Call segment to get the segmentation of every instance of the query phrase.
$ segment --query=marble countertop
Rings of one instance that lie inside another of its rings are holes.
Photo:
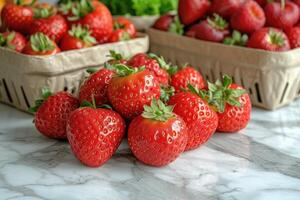
[[[215,134],[211,140],[204,146],[196,150],[185,153],[175,162],[164,168],[155,168],[146,166],[138,162],[132,156],[125,141],[111,160],[102,167],[94,169],[88,168],[80,164],[71,153],[67,143],[48,139],[37,133],[32,123],[32,116],[4,105],[0,104],[0,200],[17,199],[35,200],[40,199],[75,200],[79,199],[124,200],[194,200],[224,199],[233,200],[237,199],[248,200],[300,200],[300,99],[289,106],[273,112],[257,109],[253,109],[252,120],[248,127],[239,134],[228,135],[222,134]]]

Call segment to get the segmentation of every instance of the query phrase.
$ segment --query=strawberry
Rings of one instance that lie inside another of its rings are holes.
[[[40,33],[38,32],[43,33],[48,36],[53,40],[57,42],[59,42],[63,36],[67,33],[68,27],[68,26],[65,20],[61,15],[55,13],[57,12],[55,7],[47,4],[40,4],[34,8],[34,19],[30,31],[31,34]]]
[[[188,89],[188,84],[190,84],[197,88],[201,89],[205,87],[205,82],[201,74],[191,66],[186,65],[183,69],[180,70],[171,77],[171,81],[170,85],[174,87],[176,92],[181,92],[183,88],[184,89]]]
[[[53,94],[47,89],[42,89],[42,98],[36,101],[36,105],[28,111],[35,113],[35,117],[34,122],[37,129],[40,133],[50,138],[57,139],[67,139],[66,130],[66,126],[67,120],[71,112],[78,108],[79,104],[78,100],[66,92],[60,92]]]
[[[151,103],[151,106],[144,106],[144,112],[139,116],[132,120],[129,127],[128,134],[128,143],[132,151],[136,158],[145,164],[153,166],[158,167],[164,166],[174,161],[185,149],[187,142],[188,137],[187,132],[187,128],[182,118],[172,112],[173,106],[166,106],[160,101],[153,100]]]
[[[80,24],[84,26],[88,27],[92,34],[92,36],[96,38],[97,42],[101,44],[104,43],[108,42],[110,36],[113,31],[113,19],[111,14],[107,7],[102,3],[97,1],[85,0],[80,0],[79,2],[75,2],[73,7],[71,16],[68,17],[68,20],[72,22],[70,23],[76,24]]]
[[[31,35],[30,38],[29,42],[27,43],[22,52],[22,53],[30,55],[40,55],[38,56],[53,55],[59,53],[60,51],[59,47],[58,47],[54,41],[53,41],[47,36],[42,33],[36,33],[38,34]]]
[[[196,38],[196,36],[198,29],[203,25],[200,23],[193,25],[185,32],[185,35],[189,37]]]
[[[246,34],[242,34],[238,31],[234,30],[232,33],[232,36],[228,37],[226,37],[223,41],[224,44],[231,45],[242,46],[246,46],[246,45],[248,41],[248,35]]]
[[[179,35],[183,35],[184,31],[184,27],[181,23],[178,17],[174,15],[170,14],[166,14],[160,17],[160,18],[156,20],[155,24],[152,26],[156,29],[169,32],[178,34]]]
[[[223,18],[216,14],[214,14],[213,18],[209,17],[205,20],[201,22],[197,30],[196,35],[197,38],[203,40],[215,42],[220,42],[230,33],[228,29],[228,24]]]
[[[122,54],[116,52],[112,50],[108,51],[110,52],[110,55],[107,56],[111,59],[107,62],[110,64],[122,64],[127,65],[128,60],[123,57]],[[109,69],[109,66],[105,66],[108,67]]]
[[[299,6],[300,6],[300,0],[292,0],[292,2],[293,2]]]
[[[265,25],[266,19],[265,14],[263,10],[256,2],[252,0],[248,0],[239,10],[232,15],[231,20],[231,27],[236,30],[244,33],[248,33],[250,34],[257,30],[261,28]]]
[[[203,98],[201,92],[197,89],[190,85],[189,86],[190,91],[184,91],[176,94],[170,98],[168,104],[174,106],[173,112],[183,118],[188,128],[188,141],[185,150],[191,150],[196,148],[205,143],[215,132],[218,125],[218,118],[216,113],[206,102]]]
[[[267,26],[276,27],[274,28],[283,29],[287,29],[292,27],[299,21],[300,15],[300,10],[298,6],[294,3],[289,1],[288,2],[282,1],[281,3],[279,2],[274,2],[268,3],[265,7],[266,18],[266,22]]]
[[[262,8],[268,3],[268,0],[255,0]]]
[[[90,35],[90,31],[85,27],[83,27],[80,25],[74,25],[70,31],[66,34],[63,37],[60,42],[60,47],[62,51],[66,51],[70,50],[79,49],[90,47],[97,43],[96,39]]]
[[[24,34],[28,32],[28,30],[30,27],[33,20],[33,11],[31,6],[30,5],[34,3],[34,1],[30,2],[30,3],[19,0],[17,0],[13,3],[7,3],[3,8],[1,14],[1,19],[4,26],[5,27],[10,30],[16,31]]]
[[[211,13],[215,13],[219,15],[224,18],[228,19],[236,12],[237,12],[240,7],[241,7],[245,0],[212,0],[211,7],[210,6],[210,11]]]
[[[124,41],[132,39],[136,37],[136,29],[133,23],[128,19],[124,17],[119,17],[115,19],[114,18],[113,25],[114,29],[110,37],[110,42],[113,42]]]
[[[178,9],[178,13],[181,23],[185,25],[190,25],[205,16],[209,9],[210,5],[210,1],[208,0],[179,0]]]
[[[300,47],[300,27],[295,27],[288,29],[286,32],[288,38],[290,43],[290,45],[292,49]]]
[[[11,31],[13,32],[8,32],[0,33],[0,46],[3,46],[9,48],[18,52],[22,52],[22,51],[25,46],[27,42],[25,37],[21,34],[17,32]]]
[[[116,151],[119,146],[120,145],[125,133],[125,123],[121,116],[117,113],[113,111],[105,109],[98,108],[98,109],[86,107],[84,108],[80,108],[72,112],[67,122],[67,135],[72,151],[77,159],[82,163],[87,166],[92,167],[97,167],[101,166],[109,160]]]
[[[94,98],[96,105],[99,106],[108,102],[107,93],[108,84],[109,84],[114,74],[114,72],[110,70],[103,68],[96,72],[90,75],[90,76],[81,86],[79,92],[79,98],[80,102],[87,101],[91,102],[93,97]]]
[[[287,37],[284,32],[280,31],[279,29],[273,28],[262,28],[252,34],[247,44],[248,47],[272,51],[286,51],[290,49],[290,46],[289,41]]]
[[[150,105],[152,98],[159,99],[160,95],[160,87],[158,81],[152,72],[143,68],[131,68],[125,65],[121,64],[117,64],[113,66],[115,69],[117,77],[112,78],[111,82],[108,86],[108,97],[110,102],[116,111],[121,114],[124,118],[128,119],[132,119],[139,115],[143,112],[143,105]]]
[[[209,87],[209,97],[210,95],[209,103],[216,108],[217,108],[219,121],[217,131],[222,132],[232,133],[237,132],[246,127],[250,119],[251,109],[251,103],[249,95],[245,91],[241,86],[232,83],[232,79],[229,76],[225,75],[223,79],[223,85],[219,80],[214,84],[208,83]]]

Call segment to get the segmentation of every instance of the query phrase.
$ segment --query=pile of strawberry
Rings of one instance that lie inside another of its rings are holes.
[[[216,131],[228,133],[237,132],[246,127],[250,119],[251,103],[248,95],[242,87],[233,83],[230,77],[224,76],[223,84],[220,80],[215,83],[205,82],[201,74],[191,66],[184,66],[180,69],[165,62],[164,58],[151,54],[138,54],[126,60],[119,53],[111,52],[112,59],[106,63],[104,68],[97,70],[88,70],[91,74],[81,85],[78,97],[73,97],[67,92],[59,92],[53,95],[47,90],[43,90],[43,98],[36,101],[36,106],[30,110],[36,112],[34,121],[37,129],[45,136],[57,139],[68,139],[72,150],[77,159],[87,166],[94,167],[100,166],[110,159],[127,133],[129,146],[135,157],[145,164],[153,166],[164,166],[175,160],[183,152],[197,148],[209,140]]]
[[[300,1],[298,0],[220,0],[179,0],[178,11],[178,16],[170,14],[165,15],[158,19],[154,25],[154,28],[179,34],[207,41],[222,43],[229,45],[248,46],[246,47],[274,51],[285,51],[300,47],[300,26],[299,22],[300,16]]]
[[[132,22],[125,18],[120,17],[113,20],[111,13],[103,3],[95,0],[63,0],[56,6],[45,3],[39,3],[34,0],[14,0],[14,2],[5,4],[1,13],[1,18],[3,26],[1,29],[6,31],[0,34],[0,46],[6,47],[25,54],[32,55],[53,55],[63,51],[86,48],[99,44],[128,40],[136,37],[136,29]]]

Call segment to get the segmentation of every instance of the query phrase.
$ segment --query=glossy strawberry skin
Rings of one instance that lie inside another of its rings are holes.
[[[28,28],[30,28],[30,26],[33,20],[33,11],[31,7],[26,6],[16,5],[11,3],[7,3],[3,8],[1,12],[1,17],[3,25],[10,30],[16,31],[24,34],[28,32]]]
[[[171,97],[168,103],[170,105],[174,105],[174,109],[173,112],[181,117],[185,122],[188,128],[188,140],[186,148],[186,151],[194,149],[207,142],[210,137],[214,134],[218,125],[218,117],[215,111],[212,110],[205,101],[198,96],[190,92],[180,92]]]
[[[55,15],[48,18],[44,18],[36,19],[34,20],[31,26],[31,34],[35,34],[36,33],[41,32],[50,37],[51,39],[57,41],[55,42],[59,42],[63,36],[67,33],[68,29],[68,27],[67,23],[64,18],[60,15]]]
[[[211,4],[210,11],[210,13],[216,13],[224,18],[229,19],[234,13],[238,11],[238,10],[242,5],[244,2],[244,0],[213,0]]]
[[[49,97],[41,106],[36,113],[34,122],[37,129],[40,133],[50,138],[57,139],[67,139],[66,130],[66,126],[67,120],[71,112],[78,108],[79,104],[78,100],[66,92],[61,92]]]
[[[195,88],[202,89],[206,86],[205,82],[201,74],[191,66],[187,66],[180,70],[175,74],[171,77],[171,81],[170,85],[174,87],[176,93],[177,92],[181,92],[183,88],[184,89],[189,89],[187,88],[188,84],[189,84],[193,85]]]
[[[180,19],[181,23],[185,25],[190,25],[192,24],[201,18],[205,16],[205,15],[208,11],[210,6],[210,1],[206,0],[179,0],[178,8],[178,12]]]
[[[79,95],[79,99],[81,103],[85,100],[91,102],[92,102],[92,98],[94,97],[96,104],[100,106],[108,102],[107,91],[108,85],[110,82],[114,74],[114,72],[110,70],[106,69],[101,69],[93,74],[84,82],[80,88]]]
[[[32,49],[31,44],[32,43],[28,42],[22,51],[23,54],[31,55],[42,56],[47,56],[54,55],[61,52],[60,48],[57,46],[55,42],[53,42],[53,43],[55,47],[53,50],[49,51],[42,51],[44,52],[35,51]]]
[[[267,0],[255,0],[263,9],[266,4],[267,4]]]
[[[147,67],[146,68],[154,73],[160,83],[164,85],[168,85],[169,79],[169,75],[166,70],[162,69],[157,61],[157,60],[150,58],[147,54],[141,53],[134,55],[128,62],[128,65],[132,67],[139,68],[143,66]]]
[[[279,2],[271,2],[273,3],[268,3],[265,7],[266,18],[266,22],[267,26],[276,27],[274,28],[285,29],[283,30],[293,27],[299,20],[300,14],[300,10],[298,6],[295,3],[291,2],[287,2],[285,3],[285,7],[283,10],[281,7],[281,3]]]
[[[290,45],[292,49],[297,48],[299,48],[300,46],[300,27],[295,27],[288,29],[286,32],[288,38],[290,43]]]
[[[160,88],[159,83],[153,73],[147,70],[146,70],[124,77],[116,77],[112,79],[108,87],[108,97],[110,102],[116,111],[121,114],[124,118],[128,119],[132,119],[142,113],[144,109],[143,108],[144,105],[149,105],[153,98],[159,99],[160,95]]]
[[[239,98],[239,102],[240,102],[242,106],[240,107],[235,107],[228,104],[226,105],[224,113],[218,113],[219,122],[218,126],[217,131],[221,132],[230,133],[234,133],[239,131],[245,128],[249,122],[250,121],[251,107],[251,103],[250,98],[248,94],[245,94],[240,97]],[[231,84],[230,88],[235,89],[243,89],[242,87],[235,84]]]
[[[199,39],[207,41],[216,42],[220,42],[224,40],[224,38],[230,34],[230,31],[227,29],[220,29],[216,28],[209,24],[207,20],[203,21],[202,21],[198,27],[196,33],[196,37]]]
[[[199,24],[196,24],[190,27],[185,33],[185,35],[192,38],[196,38],[196,36],[198,29],[202,26],[201,23],[197,23]]]
[[[84,164],[90,167],[97,167],[101,166],[109,160],[115,152],[121,143],[125,133],[125,123],[119,114],[113,111],[105,109],[80,108],[71,113],[67,123],[67,135],[72,151],[78,160]]]
[[[271,51],[286,51],[290,49],[290,46],[289,41],[287,37],[283,32],[278,29],[272,28],[263,28],[253,33],[250,38],[247,44],[248,47],[253,48],[266,50]],[[281,35],[284,41],[283,45],[281,46],[276,44],[272,44],[270,41],[270,32],[271,30]]]
[[[72,36],[68,34],[65,34],[61,40],[59,45],[61,50],[63,51],[67,51],[72,50],[85,48],[93,46],[89,44],[78,38]]]
[[[4,32],[3,35],[4,38],[6,38],[11,34],[15,34],[14,38],[9,42],[9,46],[13,47],[13,51],[14,50],[18,52],[22,52],[22,51],[24,48],[27,42],[26,38],[20,33],[16,32]]]
[[[231,26],[232,28],[241,32],[250,34],[257,30],[261,28],[265,25],[266,19],[264,11],[255,1],[251,0],[249,0],[235,13],[232,15],[231,20]]]
[[[123,30],[129,34],[131,38],[135,38],[137,33],[136,29],[133,23],[128,19],[124,17],[119,17],[115,19],[114,20],[114,25],[117,24],[121,27],[119,28],[114,29],[117,30],[121,30],[119,29]]]
[[[156,20],[155,24],[152,26],[156,29],[164,31],[169,31],[170,26],[174,19],[174,15],[170,14],[166,14],[162,16],[157,20]]]
[[[184,121],[178,116],[171,118],[165,122],[156,121],[151,119],[146,119],[141,116],[137,116],[131,123],[129,127],[128,134],[128,142],[131,149],[136,158],[145,164],[157,167],[165,166],[175,160],[185,149],[187,142],[188,136],[187,132],[187,128]]]
[[[125,41],[131,39],[128,37],[126,37],[127,32],[125,30],[119,29],[120,30],[112,31],[114,32],[110,35],[109,42],[112,43],[121,41]]]

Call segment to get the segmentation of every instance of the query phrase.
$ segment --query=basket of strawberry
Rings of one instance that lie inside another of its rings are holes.
[[[135,27],[131,21],[123,17],[114,19],[106,6],[101,2],[94,0],[85,0],[67,1],[70,3],[56,6],[46,3],[41,3],[30,0],[18,0],[4,5],[1,14],[2,28],[3,32],[0,32],[0,101],[14,106],[22,110],[26,110],[33,105],[34,101],[39,95],[38,91],[44,86],[48,87],[53,91],[65,90],[77,94],[80,83],[86,74],[86,69],[103,65],[108,59],[110,50],[116,50],[127,56],[141,52],[147,52],[149,47],[149,40],[146,34],[138,33]]]
[[[173,62],[181,64],[187,62],[197,67],[208,80],[214,81],[220,78],[225,74],[231,75],[236,82],[244,86],[249,92],[253,105],[267,109],[276,109],[285,105],[291,102],[300,95],[299,79],[300,73],[300,61],[299,57],[300,53],[300,30],[299,26],[300,12],[299,1],[229,0],[215,0],[211,1],[205,0],[180,0],[178,7],[178,16],[169,14],[163,16],[157,20],[152,29],[148,30],[151,42],[151,51],[162,55],[169,59]]]
[[[63,140],[68,140],[74,155],[80,162],[89,167],[99,167],[105,164],[117,150],[123,139],[127,134],[129,147],[136,159],[145,164],[156,167],[161,167],[169,164],[174,161],[184,152],[199,148],[205,144],[216,131],[224,133],[235,133],[245,128],[250,120],[251,108],[250,98],[243,87],[233,83],[229,76],[224,75],[223,80],[215,83],[205,82],[201,74],[191,66],[184,66],[180,69],[169,64],[161,57],[151,54],[137,54],[128,59],[124,59],[120,54],[114,53],[114,58],[106,63],[104,68],[98,70],[90,69],[91,74],[80,86],[79,95],[75,96],[67,92],[63,91],[53,94],[47,89],[42,90],[42,96],[30,110],[35,113],[34,123],[38,131],[43,135],[49,138]]]

